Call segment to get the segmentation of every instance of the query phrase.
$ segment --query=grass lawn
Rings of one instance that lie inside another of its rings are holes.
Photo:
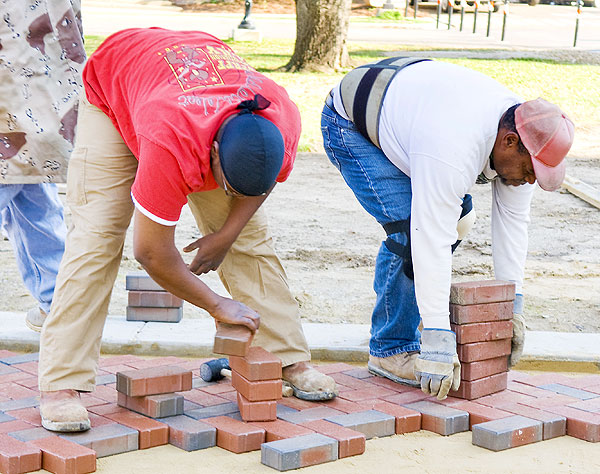
[[[544,60],[520,59],[509,60],[473,59],[436,59],[465,66],[481,72],[497,80],[527,100],[542,97],[559,105],[574,120],[578,128],[591,129],[600,123],[600,65],[568,64]],[[279,69],[287,63],[293,52],[294,40],[265,40],[260,43],[226,41],[238,54],[244,58],[255,68],[286,88],[290,96],[297,104],[301,112],[303,129],[299,151],[321,151],[320,116],[324,98],[329,90],[341,79],[346,71],[337,73],[283,73]],[[397,44],[377,45],[370,44],[368,48],[358,43],[350,43],[348,47],[352,62],[354,66],[381,59],[386,51],[399,51]],[[86,50],[88,55],[96,49],[103,39],[95,36],[86,36]]]

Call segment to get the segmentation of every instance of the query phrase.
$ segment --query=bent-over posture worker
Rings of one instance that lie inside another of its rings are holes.
[[[414,58],[392,58],[352,70],[329,94],[322,115],[322,129],[326,153],[362,205],[386,229],[387,239],[381,246],[376,261],[374,286],[377,296],[372,316],[369,367],[371,372],[402,383],[419,384],[424,391],[443,399],[451,388],[457,389],[460,382],[460,365],[457,354],[455,333],[450,330],[449,315],[452,251],[462,237],[457,230],[458,221],[469,209],[471,198],[467,193],[474,184],[492,182],[492,248],[496,279],[514,282],[516,287],[512,365],[516,362],[522,350],[524,329],[522,289],[530,206],[535,180],[544,190],[553,191],[559,187],[565,175],[565,157],[572,143],[574,126],[557,106],[541,99],[526,102],[497,82],[477,72],[451,64]],[[422,334],[418,328],[421,319],[423,324]]]
[[[283,88],[250,67],[226,45],[209,34],[194,31],[180,32],[152,28],[123,30],[109,37],[88,60],[83,74],[86,97],[81,101],[79,126],[67,180],[67,200],[73,214],[51,312],[42,332],[39,371],[42,426],[55,431],[77,431],[89,428],[88,415],[79,398],[79,391],[94,391],[101,338],[112,289],[119,267],[126,231],[134,215],[134,255],[149,274],[164,289],[209,312],[217,321],[244,325],[254,331],[260,327],[253,341],[283,359],[283,379],[291,384],[297,397],[308,399],[327,399],[335,396],[335,382],[309,365],[310,355],[300,322],[297,305],[289,290],[282,265],[275,253],[264,213],[259,209],[276,182],[285,181],[292,169],[300,133],[300,113]],[[174,244],[175,227],[184,204],[188,203],[204,236],[183,249],[197,252],[190,266],[186,265]],[[216,270],[233,299],[218,296],[194,275]]]

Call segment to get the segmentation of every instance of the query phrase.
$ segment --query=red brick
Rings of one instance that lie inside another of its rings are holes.
[[[202,421],[213,426],[217,429],[217,446],[235,453],[241,453],[260,449],[262,443],[265,442],[265,430],[256,426],[242,422],[226,416],[215,417],[203,419]]]
[[[14,410],[5,412],[7,414],[17,419],[31,424],[35,426],[41,426],[41,418],[40,413],[38,407],[31,407],[18,410]]]
[[[224,397],[207,393],[202,391],[198,389],[194,389],[183,393],[185,399],[203,406],[210,406],[222,404],[227,402],[228,400]]]
[[[252,381],[280,379],[282,375],[282,363],[280,359],[271,353],[261,347],[255,346],[249,349],[246,357],[232,356],[229,359],[229,364],[232,370],[237,372],[248,380]]]
[[[30,377],[25,379],[21,379],[17,381],[14,382],[17,383],[17,384],[33,390],[38,390],[38,380],[37,376],[32,376]]]
[[[171,308],[177,308],[182,306],[183,300],[167,292],[145,291],[139,290],[141,291],[128,291],[128,306],[135,307]]]
[[[513,413],[501,410],[474,402],[470,401],[464,401],[460,403],[452,405],[452,408],[463,410],[469,413],[469,428],[472,429],[473,425],[507,417],[513,416]]]
[[[6,358],[15,356],[19,355],[18,353],[3,349],[1,350],[0,351],[0,358]]]
[[[376,385],[387,388],[396,392],[405,392],[412,388],[402,384],[398,383],[386,378],[379,376],[375,376],[369,379],[368,378],[368,383]],[[366,382],[363,382],[363,386],[365,386]]]
[[[566,406],[557,406],[547,408],[544,410],[567,417],[567,435],[591,442],[600,442],[600,414],[592,413]]]
[[[340,411],[346,413],[351,413],[363,411],[364,407],[360,404],[336,397],[336,398],[327,401],[319,402],[319,405],[332,408]]]
[[[405,407],[422,413],[421,426],[423,430],[431,431],[446,436],[459,432],[468,431],[469,427],[469,416],[466,411],[455,408],[455,405],[451,406],[447,406],[433,402],[424,400],[408,404]]]
[[[393,416],[396,418],[395,427],[395,434],[401,434],[419,431],[421,427],[422,416],[420,412],[403,407],[387,401],[379,400],[362,402],[363,406],[367,409],[373,409]]]
[[[219,395],[223,396],[224,393],[235,391],[232,385],[230,380],[222,383],[220,382],[200,387],[198,389],[206,393],[209,393],[215,395]]]
[[[295,437],[313,433],[313,431],[305,427],[281,420],[275,420],[277,421],[252,422],[251,425],[256,426],[266,431],[266,442],[276,441],[277,440]]]
[[[600,375],[594,374],[595,375],[590,375],[582,377],[575,377],[573,378],[569,377],[568,380],[564,380],[560,382],[562,385],[566,385],[570,387],[587,390],[589,387],[593,387],[599,385],[600,385]]]
[[[357,390],[349,391],[339,395],[339,397],[350,401],[358,402],[371,399],[380,398],[386,397],[392,395],[397,394],[397,392],[393,390],[384,387],[378,386],[373,386],[373,387]]]
[[[471,400],[505,390],[507,386],[507,373],[506,372],[472,381],[461,381],[459,389],[456,391],[450,391],[448,395],[460,398]]]
[[[501,356],[494,358],[480,361],[470,362],[461,362],[461,380],[471,381],[499,373],[507,372],[508,368],[508,356]]]
[[[255,401],[276,400],[282,398],[282,383],[281,379],[258,381],[251,382],[236,372],[232,371],[232,386],[245,397],[248,401]]]
[[[138,357],[131,355],[117,355],[119,356],[102,357],[99,361],[99,368],[105,368],[110,366],[123,365],[128,365],[133,362],[139,361],[143,360]]]
[[[364,389],[369,387],[373,388],[377,381],[373,380],[367,381],[352,377],[341,372],[337,372],[332,374],[331,376],[335,381],[339,389],[340,385],[353,389]],[[372,377],[372,379],[381,379],[378,377]],[[383,380],[389,380],[387,379],[381,378]]]
[[[90,407],[95,406],[106,404],[106,400],[101,399],[94,396],[89,393],[82,393],[80,398],[83,406],[87,407],[86,408]]]
[[[169,439],[169,429],[167,425],[152,419],[133,412],[128,411],[126,412],[107,414],[106,417],[118,423],[138,431],[139,433],[139,449],[145,449],[161,445],[167,444]]]
[[[96,469],[96,455],[94,451],[90,449],[59,437],[55,436],[31,441],[28,443],[37,446],[42,452],[42,468],[56,474],[82,474],[94,472]]]
[[[538,398],[544,398],[549,397],[554,395],[554,392],[547,390],[541,389],[533,386],[518,382],[509,381],[507,387],[510,390],[520,393],[532,396]]]
[[[342,372],[345,374],[362,380],[367,379],[374,378],[374,376],[365,368],[357,368],[359,369],[354,369]]]
[[[578,409],[595,413],[600,413],[600,397],[596,398],[590,399],[575,402],[567,406]],[[7,413],[10,414],[12,413]]]
[[[339,363],[319,365],[314,365],[315,369],[324,374],[328,375],[339,372],[343,372],[354,369],[355,367],[346,363],[340,362]]]
[[[533,401],[537,400],[536,398],[531,396],[515,392],[509,390],[505,390],[500,392],[477,399],[477,403],[483,404],[489,406],[502,409],[504,404],[520,403],[526,405]]]
[[[503,405],[502,409],[505,411],[543,422],[543,438],[544,440],[566,435],[566,417],[561,415],[555,414],[517,403]]]
[[[117,395],[118,393],[115,388],[105,385],[97,385],[93,393],[93,396],[102,400],[109,403],[117,403]]]
[[[511,338],[499,340],[484,342],[479,342],[467,344],[457,344],[457,349],[459,360],[462,362],[471,362],[491,359],[511,354]]]
[[[30,378],[32,375],[24,372],[16,371],[18,372],[3,374],[5,375],[0,375],[0,386],[8,386],[9,383],[18,381]]]
[[[5,383],[0,385],[0,394],[5,396],[11,399],[16,400],[26,398],[34,397],[38,395],[38,392],[16,384],[12,383]],[[27,373],[27,378],[29,375]]]
[[[320,402],[312,402],[299,399],[295,397],[285,397],[277,402],[281,404],[297,410],[300,410],[312,408],[319,406]],[[332,401],[338,400],[338,398],[334,398]],[[331,406],[335,409],[336,407]],[[325,403],[330,403],[329,401]]]
[[[117,381],[116,390],[129,396],[143,396],[191,390],[192,386],[192,373],[191,371],[172,366],[160,366],[117,373]]]
[[[512,338],[512,321],[497,321],[493,322],[485,322],[459,325],[451,324],[451,328],[456,334],[457,343],[462,344],[477,342],[481,342]]]
[[[214,341],[213,352],[217,354],[223,354],[233,356],[239,356],[244,357],[247,353],[254,335],[247,327],[239,325],[234,325],[222,323],[218,323],[218,325]]]
[[[166,366],[175,366],[181,369],[181,368],[190,369],[181,365],[188,363],[189,360],[174,356],[166,356],[164,357],[157,357],[146,359],[140,359],[131,361],[126,364],[136,369],[144,369],[153,367]]]
[[[31,424],[21,420],[16,420],[12,421],[8,421],[0,423],[0,432],[5,434],[10,432],[34,428],[35,426]]]
[[[477,304],[465,306],[453,304],[450,304],[450,322],[458,325],[484,322],[503,321],[512,320],[513,316],[513,301],[482,304]]]
[[[19,474],[39,470],[42,466],[42,454],[39,449],[27,443],[15,439],[5,434],[0,434],[0,471],[5,474]]]
[[[556,373],[546,373],[542,374],[531,376],[522,382],[523,383],[537,387],[541,386],[555,383],[560,384],[567,384],[571,379],[564,375]]]
[[[384,398],[384,400],[398,405],[402,405],[422,400],[429,397],[429,394],[425,394],[419,389],[413,389],[406,392],[400,393],[390,396]]]
[[[338,442],[338,457],[343,458],[363,454],[366,446],[366,438],[363,433],[323,420],[315,420],[303,423],[300,425],[311,430],[337,440]]]
[[[114,423],[113,421],[109,419],[99,415],[89,412],[88,413],[88,417],[90,421],[92,429],[93,428],[101,426],[108,424]]]
[[[466,305],[512,301],[515,297],[515,284],[510,282],[495,280],[486,280],[482,281],[476,281],[456,283],[451,284],[450,301],[453,304]]]
[[[117,405],[117,403],[107,403],[109,404],[94,406],[89,408],[88,411],[95,414],[99,415],[104,416],[108,414],[122,412],[127,411],[127,409]]]
[[[131,397],[119,392],[118,399],[118,404],[121,406],[153,418],[160,418],[170,416],[174,416],[183,414],[183,396],[175,393],[155,395],[150,395],[143,397]]]
[[[552,407],[562,406],[571,404],[580,401],[580,399],[560,394],[551,394],[551,396],[544,398],[534,398],[530,400],[520,402],[520,403],[536,408],[545,410]]]
[[[15,367],[19,369],[20,371],[28,373],[32,375],[36,375],[37,377],[38,371],[38,362],[36,361],[30,361],[32,362],[28,362],[16,365]]]
[[[247,422],[252,421],[272,421],[277,419],[277,403],[275,400],[265,401],[259,401],[253,402],[246,399],[238,391],[237,396],[237,402],[242,419]]]
[[[105,367],[103,370],[109,373],[115,374],[119,372],[127,372],[133,370],[133,367],[132,367],[128,365],[121,364],[117,364],[119,365],[113,365]]]

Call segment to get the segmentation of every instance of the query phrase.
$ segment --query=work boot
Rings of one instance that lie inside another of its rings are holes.
[[[332,377],[322,374],[306,362],[299,362],[283,368],[282,377],[284,384],[292,388],[294,396],[300,399],[311,401],[329,400],[334,398],[337,394],[337,390],[335,382]]]
[[[31,329],[37,332],[41,332],[42,327],[47,315],[44,311],[37,307],[36,307],[29,310],[26,316],[26,320],[25,321],[27,326]]]
[[[381,358],[370,355],[368,363],[368,369],[370,373],[387,378],[395,382],[406,385],[418,387],[419,383],[415,380],[414,369],[415,361],[420,353],[417,352],[403,352],[389,357]]]
[[[67,389],[65,390],[40,392],[40,412],[43,427],[50,431],[65,432],[76,432],[89,430],[91,426],[87,411],[80,399],[80,394],[75,390]]]

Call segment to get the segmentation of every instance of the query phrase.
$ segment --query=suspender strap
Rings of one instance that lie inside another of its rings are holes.
[[[369,140],[380,149],[378,134],[380,115],[384,96],[389,85],[397,73],[405,67],[418,62],[427,61],[428,59],[420,58],[392,57],[373,63],[361,66],[349,72],[342,80],[340,85],[341,99],[346,113],[362,135]]]

